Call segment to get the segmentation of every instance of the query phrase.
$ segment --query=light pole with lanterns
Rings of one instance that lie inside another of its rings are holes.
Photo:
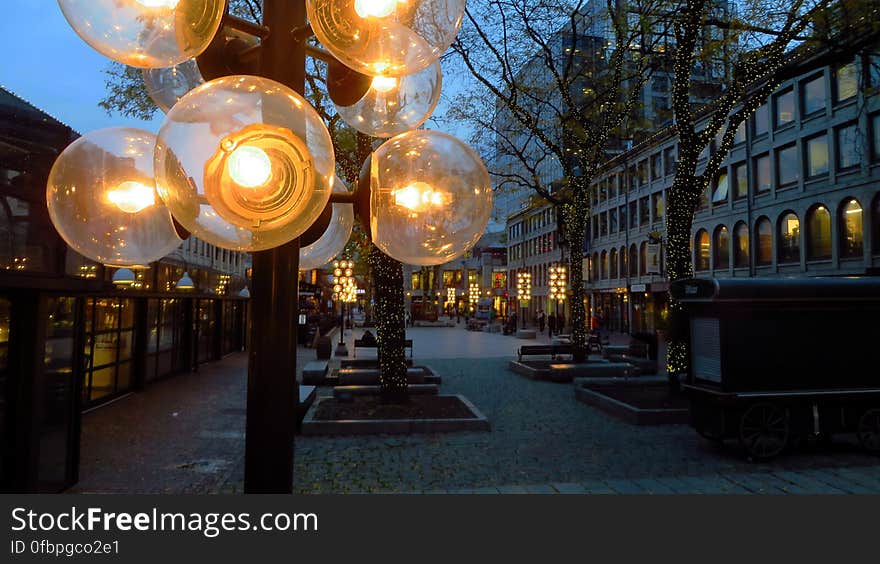
[[[333,291],[332,298],[340,305],[340,336],[338,345],[335,352],[335,356],[348,356],[348,351],[344,340],[345,324],[345,305],[348,301],[350,291],[350,287],[353,281],[353,272],[354,262],[348,259],[344,258],[333,262]]]
[[[549,289],[550,299],[555,301],[555,316],[557,320],[557,324],[559,324],[559,309],[560,303],[565,301],[567,290],[567,271],[565,265],[559,264],[554,264],[549,269]],[[561,325],[556,326],[561,330]]]
[[[526,271],[521,271],[517,273],[517,297],[520,304],[520,308],[523,310],[522,329],[526,328],[526,319],[528,305],[531,298],[531,290],[532,286],[531,279],[531,273]]]
[[[169,98],[145,78],[146,89],[166,115],[158,134],[124,126],[86,133],[60,154],[46,183],[49,217],[66,243],[82,255],[109,266],[131,268],[150,264],[171,253],[190,234],[220,248],[253,253],[244,480],[246,493],[291,493],[298,390],[295,378],[298,313],[298,275],[301,248],[338,233],[331,203],[352,206],[376,247],[400,262],[428,266],[443,264],[465,253],[486,227],[492,208],[492,186],[486,166],[469,146],[444,132],[417,129],[432,113],[440,96],[440,57],[454,40],[465,12],[463,0],[361,0],[344,3],[333,0],[262,0],[262,22],[256,23],[228,14],[227,3],[210,0],[57,0],[67,21],[88,44],[111,59],[147,72],[193,75],[193,60],[204,83]],[[392,140],[376,148],[365,161],[355,192],[338,191],[333,141],[321,117],[304,96],[306,56],[326,61],[328,94],[341,118],[363,134]],[[406,381],[392,374],[385,383],[405,390]],[[177,72],[185,64],[190,73]]]

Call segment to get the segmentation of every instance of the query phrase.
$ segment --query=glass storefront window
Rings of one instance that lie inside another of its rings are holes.
[[[851,199],[844,203],[841,209],[841,216],[840,220],[841,230],[841,254],[843,258],[852,258],[861,257],[863,253],[863,217],[862,208],[858,201]]]
[[[730,263],[729,238],[729,234],[726,226],[722,226],[716,230],[714,246],[715,247],[714,266],[716,270],[728,268]]]
[[[749,246],[749,235],[748,226],[744,223],[740,222],[734,229],[734,267],[748,267],[750,251]]]
[[[710,251],[710,240],[708,232],[704,230],[700,230],[696,235],[694,240],[695,248],[694,267],[696,271],[705,271],[709,269]]]
[[[800,229],[798,217],[793,213],[787,213],[780,219],[779,226],[779,241],[778,246],[780,263],[795,263],[800,262]]]
[[[757,239],[756,256],[756,263],[759,265],[770,265],[772,262],[772,231],[771,224],[768,218],[762,216],[756,224],[756,235]]]

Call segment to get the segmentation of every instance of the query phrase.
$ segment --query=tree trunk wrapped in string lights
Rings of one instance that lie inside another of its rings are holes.
[[[404,347],[405,341],[405,333],[403,271],[402,264],[379,250],[375,245],[371,245],[369,258],[376,295],[375,304],[375,313],[379,362],[379,375],[382,400],[391,403],[402,403],[408,401],[407,374],[407,366]]]

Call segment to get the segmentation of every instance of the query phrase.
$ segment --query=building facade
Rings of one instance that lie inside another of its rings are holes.
[[[695,213],[691,243],[696,276],[705,277],[792,277],[876,274],[880,265],[880,78],[876,56],[860,55],[851,60],[817,68],[805,65],[803,74],[783,83],[760,109],[744,123],[718,177],[710,185]],[[584,266],[593,312],[602,314],[610,327],[637,332],[664,328],[667,283],[664,277],[664,205],[675,171],[677,145],[674,135],[662,133],[612,161],[593,186],[589,257]]]
[[[114,270],[88,260],[69,249],[51,224],[46,205],[46,182],[52,165],[62,150],[79,136],[74,130],[7,91],[0,89],[0,491],[59,491],[77,482],[80,420],[83,412],[147,386],[150,382],[178,372],[197,369],[200,364],[244,347],[247,300],[239,296],[249,264],[248,255],[223,251],[191,237],[170,256],[139,271],[126,286],[115,286],[112,280]],[[195,288],[186,292],[174,290],[185,271],[193,278]]]

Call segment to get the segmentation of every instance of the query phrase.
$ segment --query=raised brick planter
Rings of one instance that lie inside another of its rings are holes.
[[[689,422],[689,410],[685,408],[640,408],[603,394],[601,390],[591,389],[583,384],[575,387],[575,396],[577,400],[595,407],[629,423],[637,425],[685,424]],[[622,382],[618,385],[624,386],[636,384]]]
[[[490,431],[490,425],[488,419],[469,401],[461,395],[453,395],[467,406],[474,416],[470,418],[446,419],[411,419],[357,420],[318,420],[314,417],[321,402],[326,401],[331,398],[322,398],[316,401],[306,414],[302,424],[302,435],[343,435],[441,433],[469,431]]]

